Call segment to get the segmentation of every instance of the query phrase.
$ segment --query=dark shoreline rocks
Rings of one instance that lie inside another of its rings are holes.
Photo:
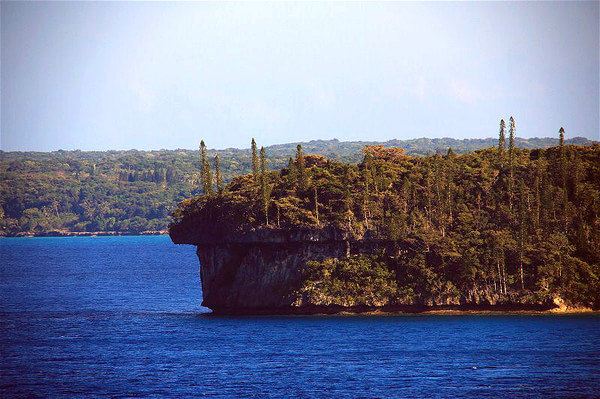
[[[345,307],[337,305],[323,306],[312,306],[296,307],[292,306],[285,308],[220,308],[213,310],[212,314],[217,315],[342,315],[346,314],[351,315],[360,315],[429,314],[475,313],[473,314],[494,313],[536,313],[547,312],[557,309],[553,304],[549,304],[477,305],[446,305],[434,306],[412,305],[395,305],[378,307],[374,306],[365,306]],[[575,312],[579,312],[584,309],[570,309]]]

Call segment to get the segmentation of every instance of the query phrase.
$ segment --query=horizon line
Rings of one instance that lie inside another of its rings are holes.
[[[443,140],[448,139],[462,142],[467,141],[497,140],[497,138],[491,136],[480,138],[454,138],[446,136],[433,138],[423,136],[415,138],[403,139],[395,138],[383,141],[375,140],[339,140],[338,138],[322,139],[314,139],[306,141],[295,141],[271,144],[263,147],[267,148],[286,145],[308,144],[314,142],[329,142],[336,141],[340,143],[379,143],[384,144],[392,141],[409,142],[423,139],[432,140]],[[167,148],[151,149],[126,148],[116,149],[81,149],[79,148],[71,149],[37,150],[30,150],[14,149],[6,150],[0,148],[0,153],[43,153],[66,152],[122,152],[135,151],[144,152],[167,151],[197,151],[197,148],[177,148],[171,149]],[[559,137],[545,136],[525,137],[515,136],[515,140],[519,140],[524,141],[546,139],[559,140]],[[251,146],[245,147],[212,148],[207,146],[207,150],[221,152],[231,150],[249,150]],[[600,139],[593,139],[583,136],[577,136],[565,139],[565,142],[581,139],[594,143],[600,143]],[[249,143],[253,138],[249,136]]]

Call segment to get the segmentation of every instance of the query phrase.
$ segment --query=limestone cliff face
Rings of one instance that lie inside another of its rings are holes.
[[[301,313],[332,313],[342,311],[358,312],[375,310],[404,311],[416,311],[451,308],[466,309],[488,309],[507,310],[516,309],[545,310],[555,306],[546,299],[527,299],[512,295],[499,295],[486,289],[465,292],[447,291],[432,296],[408,299],[399,296],[376,298],[371,301],[361,301],[349,296],[342,300],[325,294],[309,297],[300,293],[308,261],[330,258],[343,258],[349,254],[372,254],[383,251],[388,252],[393,251],[387,243],[364,237],[359,240],[350,238],[344,233],[333,228],[319,229],[299,229],[289,230],[264,228],[230,234],[226,236],[207,235],[203,230],[197,230],[190,226],[180,225],[171,229],[170,234],[174,243],[196,245],[201,267],[201,276],[203,295],[203,305],[220,314],[278,314]]]
[[[175,230],[171,230],[171,237],[174,243],[193,244],[197,246],[197,254],[200,261],[203,296],[203,305],[216,312],[225,313],[288,313],[303,306],[296,293],[302,282],[303,270],[308,260],[318,260],[330,257],[343,257],[347,249],[347,242],[341,232],[331,229],[303,229],[293,230],[258,229],[243,233],[233,234],[227,237],[204,237]]]

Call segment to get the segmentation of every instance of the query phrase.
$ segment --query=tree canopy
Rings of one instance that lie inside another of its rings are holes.
[[[170,214],[182,200],[202,193],[202,155],[196,150],[173,150],[143,151],[118,151],[0,152],[0,235],[31,234],[47,234],[53,232],[106,232],[137,233],[147,230],[165,230],[171,219]],[[252,171],[253,159],[251,148],[216,150],[206,148],[206,161],[214,171],[210,180],[222,180],[225,184],[235,177]],[[495,144],[493,139],[416,139],[403,141],[395,140],[380,144],[389,147],[403,147],[409,155],[445,152],[449,146],[458,154]],[[301,144],[303,151],[350,163],[359,163],[362,159],[362,148],[370,142],[341,142],[337,140],[319,140]],[[297,142],[265,147],[268,169],[285,168],[296,152]],[[518,147],[545,147],[559,144],[559,139],[522,139],[517,137],[514,144]],[[584,138],[566,139],[564,144],[589,143]],[[213,158],[219,154],[219,176],[217,176]],[[256,171],[258,176],[259,163],[257,150]],[[212,188],[218,192],[216,181]]]

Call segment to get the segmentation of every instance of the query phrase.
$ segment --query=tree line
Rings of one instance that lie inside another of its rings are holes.
[[[145,230],[162,230],[167,228],[171,213],[183,199],[203,193],[200,158],[197,150],[171,150],[145,151],[116,151],[0,152],[0,235],[31,234],[44,234],[52,232],[81,232],[114,231],[125,233],[138,233]],[[213,178],[223,179],[222,188],[236,176],[260,170],[260,148],[218,150],[206,149],[206,155],[214,173]],[[450,147],[458,154],[497,144],[490,139],[415,139],[402,141],[394,140],[379,144],[389,147],[401,146],[410,155],[435,154]],[[330,159],[359,164],[363,159],[362,147],[375,142],[341,142],[337,140],[318,140],[301,144],[302,152],[324,155]],[[265,170],[280,169],[288,167],[290,155],[297,151],[297,143],[265,147]],[[547,147],[558,144],[558,138],[530,139],[515,138],[515,148]],[[277,224],[277,208],[271,203],[269,224]],[[570,143],[590,144],[584,138],[565,140],[565,144]],[[311,206],[314,210],[314,192],[310,192]],[[219,168],[213,165],[217,154],[219,159]],[[213,190],[218,192],[218,184],[214,182]]]

